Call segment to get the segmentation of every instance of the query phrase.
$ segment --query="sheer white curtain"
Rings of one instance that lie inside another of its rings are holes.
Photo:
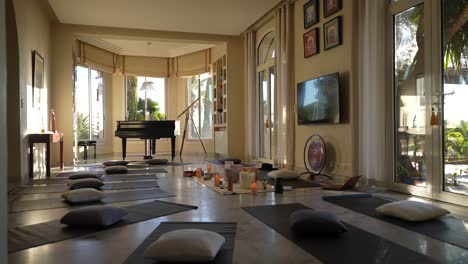
[[[246,91],[247,111],[246,115],[247,125],[246,133],[247,143],[246,154],[248,162],[257,158],[258,138],[256,132],[257,130],[256,97],[256,33],[254,30],[250,30],[245,33],[245,43],[246,85],[245,83]]]
[[[386,137],[385,121],[386,101],[385,95],[386,83],[385,79],[386,53],[386,14],[387,0],[359,0],[359,69],[360,119],[360,174],[366,177],[367,181],[371,180],[379,182],[385,181]]]
[[[294,166],[294,135],[294,123],[295,121],[293,109],[294,103],[294,80],[293,71],[294,63],[293,59],[294,39],[293,15],[294,9],[294,5],[288,1],[282,4],[276,12],[276,52],[275,56],[276,62],[275,99],[275,130],[274,137],[276,149],[273,158],[275,166],[293,168]]]

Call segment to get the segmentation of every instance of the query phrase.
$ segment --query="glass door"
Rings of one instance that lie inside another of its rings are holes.
[[[427,18],[429,9],[426,1],[399,1],[390,3],[392,52],[391,56],[393,63],[391,78],[392,96],[392,111],[393,143],[394,148],[392,158],[393,169],[391,187],[396,189],[427,197],[432,195],[430,187],[432,172],[432,128],[430,124],[431,112],[431,105],[430,98],[431,90],[430,59],[430,54],[429,50],[430,38],[426,38],[430,29],[430,23]]]
[[[468,96],[468,18],[467,11],[468,0],[441,0],[442,13],[441,24],[442,37],[440,41],[442,52],[441,60],[439,64],[442,68],[441,88],[439,93],[435,97],[436,101],[433,106],[439,114],[437,120],[440,127],[442,160],[441,174],[443,178],[441,182],[441,188],[443,193],[439,195],[443,200],[447,200],[451,202],[458,202],[455,200],[465,199],[468,194],[468,108],[467,104]]]

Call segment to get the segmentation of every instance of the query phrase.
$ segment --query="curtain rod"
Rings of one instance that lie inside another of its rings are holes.
[[[274,11],[275,11],[283,4],[287,2],[291,5],[295,3],[298,0],[283,0],[277,4],[272,8],[264,15],[253,23],[252,25],[247,28],[244,32],[246,32],[253,29],[257,29],[263,25],[266,21],[271,19],[273,18],[275,14]]]

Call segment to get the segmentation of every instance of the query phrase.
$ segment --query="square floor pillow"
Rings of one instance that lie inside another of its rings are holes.
[[[89,178],[87,179],[82,179],[74,180],[69,183],[68,184],[70,189],[72,190],[84,188],[91,188],[98,189],[105,184],[100,180],[98,179]]]
[[[385,204],[376,208],[377,212],[384,215],[393,217],[412,222],[418,222],[430,220],[437,218],[450,213],[448,210],[430,204],[414,201],[410,201],[405,200],[401,201],[398,201]]]
[[[163,165],[168,163],[168,160],[166,159],[151,159],[147,161],[147,164],[152,165]]]
[[[105,168],[105,173],[108,174],[124,174],[128,172],[128,168],[126,166],[120,165],[116,165],[114,166],[110,166]]]
[[[275,178],[274,179],[278,178],[282,178],[284,180],[292,180],[296,179],[300,176],[298,172],[287,169],[281,169],[279,170],[269,171],[267,175],[271,178]]]
[[[81,179],[92,178],[99,179],[101,175],[95,172],[76,172],[68,177],[69,179],[74,180]]]
[[[116,165],[126,166],[129,162],[130,161],[120,160],[109,160],[111,161],[106,161],[102,163],[105,166],[118,166]]]
[[[148,258],[152,258],[158,261],[165,262],[184,262],[189,263],[204,262],[208,262],[213,260],[225,242],[225,238],[215,232],[197,229],[182,229],[165,233],[156,241],[146,248],[143,255]]]
[[[69,212],[61,218],[60,223],[71,226],[81,227],[100,228],[109,226],[114,224],[120,221],[128,212],[122,208],[110,206],[90,206],[88,207],[80,208]]]
[[[327,236],[325,235],[335,236],[347,231],[348,230],[344,224],[340,221],[338,219],[334,214],[327,212],[312,210],[300,210],[293,212],[290,216],[290,228],[296,235],[301,236]]]
[[[105,194],[102,192],[98,190],[91,188],[83,188],[81,189],[71,190],[64,193],[60,196],[69,203],[75,203],[73,204],[82,203],[97,202],[104,198]]]

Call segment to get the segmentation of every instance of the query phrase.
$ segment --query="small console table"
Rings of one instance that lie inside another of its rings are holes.
[[[33,148],[35,143],[42,143],[46,144],[46,175],[50,177],[50,165],[51,157],[50,159],[51,147],[51,143],[60,142],[60,168],[63,169],[63,133],[44,132],[46,133],[36,133],[28,134],[29,146],[30,153],[29,154],[29,176],[32,178],[34,175],[34,161],[33,159],[34,155]]]

